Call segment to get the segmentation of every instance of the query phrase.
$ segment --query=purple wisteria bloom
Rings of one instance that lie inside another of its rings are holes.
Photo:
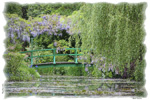
[[[23,35],[23,36],[22,40],[25,41],[26,41],[26,35]]]
[[[37,35],[37,33],[32,31],[31,33],[33,37],[36,37]]]
[[[57,54],[58,52],[59,51],[61,50],[59,46],[56,50]]]
[[[45,26],[46,24],[46,22],[42,22],[42,25]]]
[[[98,67],[98,70],[102,70],[101,66],[99,69]]]
[[[65,48],[63,48],[63,51],[65,51]]]
[[[36,65],[35,67],[37,68],[39,66]]]
[[[54,46],[57,46],[57,42],[54,42]]]
[[[57,34],[58,33],[54,33],[55,37]]]
[[[41,34],[40,29],[37,29],[37,34],[40,35]]]
[[[41,17],[46,20],[46,16]]]
[[[67,31],[70,27],[69,24],[66,28]]]
[[[88,71],[88,67],[85,67],[85,71],[87,72]]]
[[[105,67],[105,64],[102,66]]]
[[[109,67],[108,70],[109,72],[111,69],[111,67]]]
[[[44,29],[43,32],[48,32],[49,30],[48,29]]]
[[[14,37],[14,34],[11,34],[11,39],[15,38]]]
[[[86,64],[86,67],[88,67],[88,64]]]
[[[60,19],[60,16],[58,16],[58,19]]]
[[[37,28],[33,27],[33,30],[36,31],[36,29]]]
[[[51,35],[52,35],[51,31],[48,31],[48,34]]]
[[[61,28],[62,26],[61,22],[60,24],[59,24]]]
[[[10,28],[9,26],[9,30],[12,30],[11,26]]]
[[[59,34],[58,35],[58,36],[62,36],[62,33],[61,33]]]
[[[39,25],[42,25],[42,22],[38,22]]]
[[[64,27],[62,28],[61,29],[61,30],[65,30],[65,27]]]
[[[15,29],[15,30],[18,34],[19,30],[19,29]]]
[[[31,32],[31,29],[29,27],[29,32]]]
[[[31,65],[30,67],[31,69],[33,65]]]
[[[95,62],[92,60],[91,63],[92,64]]]
[[[30,37],[29,36],[25,37],[27,38],[26,41],[29,42],[30,42]]]

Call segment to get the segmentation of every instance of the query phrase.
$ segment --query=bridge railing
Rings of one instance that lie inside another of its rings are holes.
[[[57,54],[56,52],[56,48],[51,48],[53,49],[46,49],[36,50],[24,51],[19,53],[31,53],[31,56],[26,58],[30,58],[31,60],[31,65],[33,65],[33,58],[43,57],[52,56],[53,56],[53,64],[57,64],[56,63],[55,57],[58,56],[62,56],[69,55],[74,56],[74,62],[77,63],[78,63],[77,58],[77,56],[82,55],[84,54],[79,54],[78,55],[77,50],[81,50],[81,48],[65,48],[65,50],[74,50],[74,54]],[[51,51],[54,53],[50,55],[43,55],[35,56],[34,57],[33,52],[38,52],[39,51]]]

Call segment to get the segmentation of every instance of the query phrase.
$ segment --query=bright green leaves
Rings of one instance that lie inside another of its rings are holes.
[[[87,4],[82,7],[78,12],[74,13],[73,25],[74,23],[75,25],[72,30],[75,32],[77,31],[81,31],[80,38],[82,42],[81,48],[84,49],[94,49],[94,57],[98,57],[100,53],[102,56],[106,57],[106,63],[115,65],[116,68],[119,69],[119,74],[123,75],[125,72],[126,67],[128,71],[128,74],[130,74],[131,64],[138,60],[140,62],[139,63],[143,61],[143,59],[139,59],[138,57],[143,58],[143,53],[145,52],[140,52],[145,50],[145,48],[142,48],[143,44],[142,45],[143,39],[145,34],[143,30],[143,23],[144,17],[145,3],[134,4],[122,3],[117,5],[105,3],[98,3],[94,4]],[[76,34],[72,37],[74,37],[76,41],[79,41]],[[136,66],[142,66],[135,63],[134,67],[136,72]],[[82,17],[80,17],[81,15],[82,13]],[[137,78],[138,74],[136,74]]]

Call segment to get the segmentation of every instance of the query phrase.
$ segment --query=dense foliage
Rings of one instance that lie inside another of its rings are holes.
[[[55,40],[64,39],[68,41],[69,34],[72,34],[69,31],[70,27],[70,23],[68,19],[67,23],[65,20],[66,18],[62,16],[62,17],[59,15],[43,15],[43,16],[39,18],[39,17],[32,19],[32,18],[28,20],[23,20],[25,19],[20,18],[16,15],[11,14],[7,14],[6,17],[8,22],[7,23],[7,27],[6,25],[5,29],[7,33],[7,38],[6,43],[7,47],[13,43],[13,44],[17,44],[17,42],[21,43],[25,43],[23,44],[24,46],[22,47],[29,46],[30,38],[33,37],[36,43],[40,46],[44,46],[44,48],[47,48],[48,45],[55,39]]]
[[[6,4],[5,8],[4,13],[12,14],[16,14],[21,17],[22,17],[23,13],[22,10],[22,6],[20,4],[13,2],[6,2],[8,3],[4,3]]]
[[[25,55],[19,53],[9,52],[9,53],[4,55],[5,59],[7,63],[5,68],[4,71],[5,72],[7,77],[9,81],[15,80],[20,81],[26,81],[34,79],[40,77],[39,73],[38,73],[33,69],[29,68],[28,65],[24,60]]]
[[[77,52],[85,55],[81,56],[78,56],[78,61],[87,63],[85,67],[77,68],[79,67],[73,68],[68,66],[68,68],[49,68],[37,70],[40,74],[59,75],[79,75],[100,77],[107,78],[128,78],[140,81],[144,80],[144,74],[145,62],[144,58],[145,48],[143,41],[145,34],[143,27],[144,15],[145,7],[145,3],[133,4],[123,3],[115,5],[115,4],[102,3],[88,4],[83,3],[65,4],[35,4],[23,5],[8,3],[5,12],[7,23],[5,27],[6,35],[7,37],[5,41],[8,54],[5,55],[14,59],[13,55],[10,57],[8,56],[12,54],[20,51],[24,51],[34,49],[57,48],[55,53],[68,53],[71,51],[65,51],[65,48],[69,48],[80,47],[82,50]],[[49,62],[53,62],[53,57],[45,57],[41,58],[34,58],[34,64]],[[8,60],[8,67],[16,72],[17,71],[23,72],[22,67],[13,64],[14,60]],[[64,56],[60,57],[56,57],[56,61],[63,61],[72,62],[74,57],[69,56]],[[52,52],[46,51],[36,52],[35,51],[34,55],[45,55],[52,54]],[[25,66],[29,66],[30,62],[30,58],[25,61],[20,63],[28,63],[28,65],[24,64]],[[26,67],[26,72],[29,76],[30,80],[30,73],[33,73]],[[31,47],[31,38],[33,38],[33,47]],[[10,70],[6,70],[7,73],[14,72]],[[15,71],[12,66],[17,66]],[[90,67],[92,63],[95,67]],[[26,56],[30,56],[30,54],[26,54]],[[16,7],[20,7],[17,10]],[[19,77],[17,80],[21,80]]]
[[[55,13],[62,15],[67,15],[65,16],[71,15],[73,11],[77,10],[81,9],[79,8],[85,3],[74,3],[70,4],[64,3],[66,4],[57,3],[55,4],[32,4],[28,5],[28,9],[27,12],[28,16],[36,17],[37,16],[41,14],[57,14]]]
[[[26,4],[22,5],[14,2],[7,2],[6,5],[6,7],[4,11],[6,13],[14,14],[18,14],[21,17],[25,19],[28,19],[30,17],[36,17],[42,14],[57,14],[55,13],[62,15],[67,15],[65,16],[71,15],[73,11],[79,10],[81,6],[82,6],[86,3],[74,3],[70,4],[66,3],[62,4],[64,3],[59,3],[51,4],[53,3],[43,4],[45,3],[41,4],[38,3],[34,4]]]
[[[86,54],[90,53],[90,49],[92,49],[95,57],[97,56],[106,57],[106,62],[104,63],[108,67],[103,66],[99,66],[97,65],[101,63],[100,61],[96,66],[101,68],[106,71],[107,71],[112,67],[114,71],[124,77],[130,77],[134,78],[139,81],[143,79],[144,70],[145,64],[145,60],[143,59],[145,51],[145,47],[144,46],[143,41],[145,34],[143,26],[145,6],[145,3],[133,4],[122,3],[117,5],[105,3],[97,3],[95,4],[87,4],[80,9],[80,11],[79,11],[72,16],[73,23],[77,23],[76,26],[72,27],[73,32],[78,30],[81,31],[80,38],[81,36],[82,44],[82,50],[86,49],[89,49],[88,51],[86,50],[85,53]],[[74,34],[74,38],[78,37]],[[79,41],[79,38],[75,40]],[[141,74],[136,74],[138,73],[143,73]],[[111,64],[111,66],[107,65]]]

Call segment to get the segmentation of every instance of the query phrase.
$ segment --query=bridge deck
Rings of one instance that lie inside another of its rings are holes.
[[[82,64],[81,62],[76,63],[74,62],[56,62],[56,64],[55,64],[52,62],[48,62],[46,63],[34,64],[33,67],[38,66],[37,68],[41,68],[54,67],[81,67],[85,65],[87,63]],[[91,66],[93,66],[92,64]]]
[[[77,63],[73,62],[56,62],[56,64],[83,64],[80,62]],[[53,62],[46,62],[46,63],[34,64],[35,65],[43,65],[54,64]],[[84,62],[84,64],[85,64],[85,63]]]

